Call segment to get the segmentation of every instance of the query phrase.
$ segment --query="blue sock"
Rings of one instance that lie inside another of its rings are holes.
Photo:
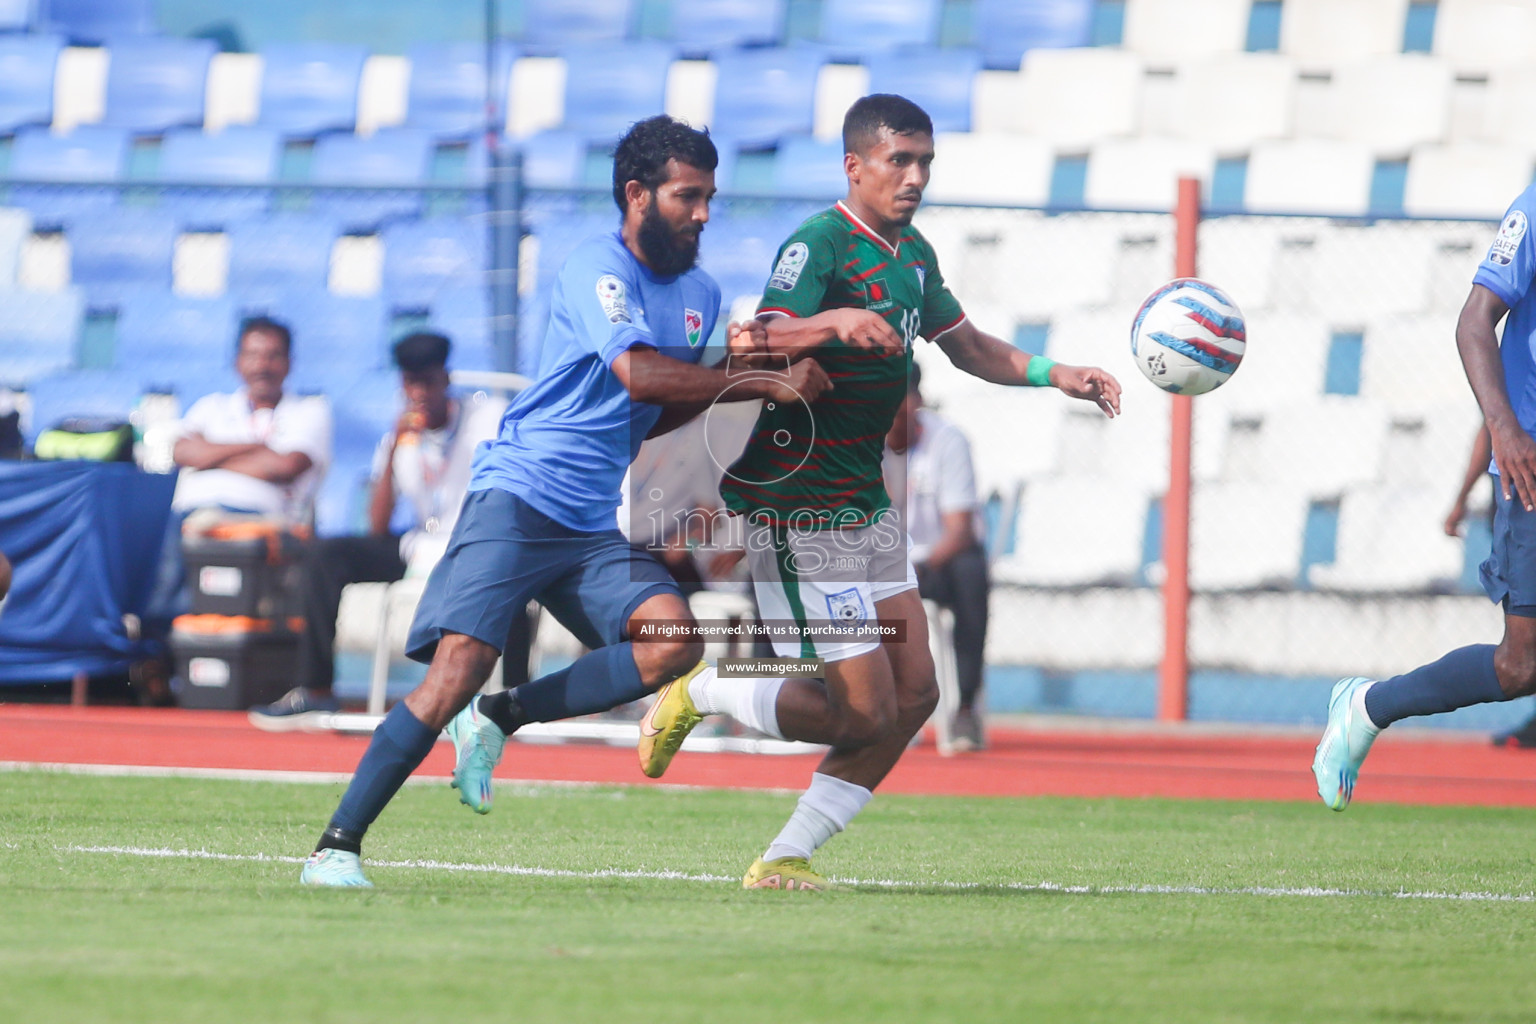
[[[1450,652],[1437,661],[1372,685],[1366,692],[1364,702],[1367,715],[1374,724],[1383,728],[1403,718],[1441,713],[1480,703],[1503,701],[1510,698],[1500,688],[1494,664],[1495,645],[1485,644],[1468,646]]]
[[[439,733],[428,728],[401,702],[394,706],[376,730],[329,825],[361,837],[406,780],[432,749]]]
[[[634,660],[632,643],[624,642],[590,652],[566,668],[520,686],[513,692],[525,722],[548,722],[601,712],[638,699],[652,691],[642,683]]]

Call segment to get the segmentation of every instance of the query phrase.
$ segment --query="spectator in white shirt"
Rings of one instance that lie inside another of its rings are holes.
[[[309,547],[301,575],[300,594],[306,626],[300,642],[298,686],[272,704],[252,711],[251,721],[266,730],[298,727],[306,715],[338,709],[333,695],[335,626],[343,589],[354,582],[392,582],[402,578],[412,563],[428,565],[440,555],[456,521],[467,488],[475,447],[497,434],[506,403],[481,394],[462,399],[451,396],[447,366],[451,344],[442,334],[422,332],[403,338],[392,348],[405,403],[395,427],[381,438],[372,463],[367,535],[319,538]],[[527,618],[517,616],[505,651],[507,685],[516,685],[521,653],[521,670],[525,675],[529,640]],[[393,530],[397,509],[410,525],[402,531]]]
[[[907,395],[888,434],[884,467],[888,491],[898,503],[904,494],[910,556],[916,569],[921,596],[951,610],[954,616],[953,642],[955,647],[960,705],[951,729],[953,750],[961,751],[985,748],[984,729],[975,705],[983,680],[989,586],[987,560],[977,520],[979,506],[968,440],[957,427],[922,406],[919,368],[913,363]]]
[[[287,327],[269,318],[254,318],[241,325],[235,367],[245,386],[233,393],[207,395],[192,405],[183,419],[172,456],[182,468],[172,507],[183,514],[205,507],[260,514],[284,520],[288,525],[309,525],[314,497],[330,461],[332,437],[331,413],[328,401],[320,396],[300,397],[284,393],[283,385],[290,369],[291,335]]]

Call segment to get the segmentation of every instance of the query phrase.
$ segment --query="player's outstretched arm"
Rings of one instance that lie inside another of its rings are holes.
[[[1029,371],[1031,361],[1040,358],[1021,351],[1000,339],[980,331],[967,319],[939,337],[936,342],[955,366],[979,378],[1002,385],[1021,386],[1048,383],[1070,397],[1092,401],[1111,419],[1120,412],[1120,385],[1113,375],[1097,367],[1080,367],[1050,362],[1047,380],[1042,382],[1031,378]]]
[[[653,349],[636,346],[615,357],[611,369],[635,401],[664,406],[707,405],[723,398],[730,401],[761,399],[789,401],[799,398],[810,403],[831,387],[831,383],[817,362],[805,360],[795,363],[785,372],[762,371],[742,375],[729,372],[725,369],[699,366],[668,357]]]
[[[765,324],[767,351],[797,359],[812,349],[837,339],[852,347],[894,355],[903,353],[905,346],[901,336],[878,314],[868,310],[848,307],[827,310],[808,317],[795,317],[778,314],[765,316],[761,322]]]
[[[1496,331],[1497,324],[1508,311],[1508,306],[1490,288],[1474,284],[1459,316],[1456,332],[1457,345],[1467,377],[1485,418],[1503,496],[1518,498],[1527,510],[1536,509],[1536,444],[1519,423],[1509,400]]]

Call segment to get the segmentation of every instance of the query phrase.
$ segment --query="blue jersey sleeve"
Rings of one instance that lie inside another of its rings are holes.
[[[1509,307],[1514,307],[1526,294],[1536,270],[1536,244],[1531,235],[1530,220],[1536,213],[1536,186],[1532,186],[1519,196],[1510,207],[1500,224],[1497,234],[1474,276],[1474,284],[1481,285],[1494,292]]]
[[[636,264],[605,248],[575,253],[561,271],[561,289],[578,343],[599,356],[605,365],[610,365],[621,354],[636,345],[655,346],[651,331],[645,321]]]

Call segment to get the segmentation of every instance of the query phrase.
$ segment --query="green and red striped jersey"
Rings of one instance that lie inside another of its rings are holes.
[[[903,355],[886,355],[855,348],[835,339],[812,350],[834,386],[813,403],[765,403],[744,451],[722,480],[721,493],[728,509],[762,522],[805,529],[863,525],[890,505],[881,470],[884,440],[905,393],[912,343],[918,336],[933,341],[965,320],[963,309],[944,283],[932,248],[918,230],[908,225],[893,247],[840,203],[807,219],[781,246],[758,313],[806,318],[829,309],[853,307],[877,311],[906,342]]]

